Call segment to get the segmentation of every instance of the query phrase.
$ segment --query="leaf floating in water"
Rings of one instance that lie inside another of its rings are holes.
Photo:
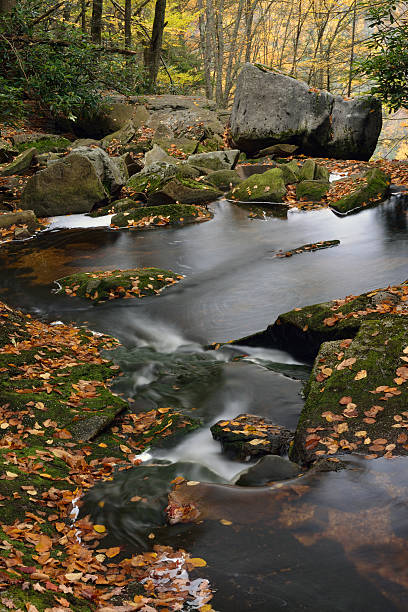
[[[194,567],[205,567],[207,564],[205,560],[201,558],[192,558],[188,560]]]

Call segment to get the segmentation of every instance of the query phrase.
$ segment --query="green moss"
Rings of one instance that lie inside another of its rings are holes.
[[[395,444],[390,450],[395,454],[407,454],[408,450],[406,443],[397,441],[403,429],[394,426],[399,420],[393,418],[406,410],[408,395],[405,382],[396,383],[397,369],[402,366],[401,356],[408,343],[408,326],[404,318],[388,318],[364,321],[354,339],[348,346],[338,340],[322,344],[306,389],[306,402],[299,421],[291,457],[308,464],[323,453],[334,454],[338,452],[356,452],[381,455],[387,452],[386,445]],[[318,428],[318,436],[324,442],[307,440],[308,430]],[[377,449],[370,448],[374,440],[386,440]],[[374,418],[370,418],[372,405],[379,407]],[[338,366],[345,360],[351,360],[349,365],[345,367]],[[384,393],[385,388],[395,389],[396,393]],[[340,423],[340,431],[335,432]],[[356,432],[366,432],[364,435]]]
[[[234,200],[250,202],[254,201],[263,202],[271,202],[282,203],[286,192],[284,176],[282,170],[278,168],[273,168],[261,174],[254,174],[229,192],[227,197]]]
[[[77,273],[57,280],[59,287],[57,293],[61,294],[75,295],[97,301],[103,301],[125,296],[130,293],[135,297],[142,297],[159,293],[165,287],[178,281],[182,277],[172,271],[153,268],[138,268],[127,270],[116,270],[105,272],[89,272]]]
[[[95,218],[109,214],[113,214],[137,208],[143,206],[143,203],[140,201],[133,200],[129,198],[123,198],[123,199],[115,201],[101,208],[96,209],[90,212],[88,216]]]
[[[60,152],[65,150],[69,148],[72,143],[68,139],[61,137],[57,138],[43,138],[15,145],[19,152],[35,147],[39,155],[40,154],[50,152]]]
[[[158,206],[148,206],[118,214],[113,217],[110,224],[115,227],[130,227],[140,229],[144,229],[148,227],[167,225],[181,225],[198,221],[206,220],[211,218],[211,213],[202,208],[190,205],[169,204]],[[131,224],[142,222],[139,226]],[[146,224],[142,223],[146,219]]]
[[[330,183],[320,180],[304,180],[296,185],[296,196],[298,200],[304,200],[308,201],[317,202],[321,201],[328,191],[330,187]]]
[[[373,168],[364,175],[365,184],[358,183],[353,191],[331,205],[334,210],[340,213],[345,214],[360,210],[361,208],[374,206],[384,200],[388,194],[391,181],[389,176],[377,168]]]

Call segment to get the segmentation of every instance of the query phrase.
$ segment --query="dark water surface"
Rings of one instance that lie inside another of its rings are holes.
[[[30,241],[0,247],[0,298],[50,320],[74,321],[118,337],[125,345],[114,354],[124,373],[115,388],[147,410],[164,401],[200,418],[204,426],[177,443],[153,452],[153,462],[164,461],[171,465],[153,469],[157,503],[154,509],[156,541],[186,548],[191,554],[207,559],[208,567],[199,570],[216,591],[212,606],[219,612],[290,610],[380,612],[408,609],[408,464],[406,459],[368,461],[350,457],[349,470],[312,474],[267,488],[249,489],[230,485],[244,465],[225,459],[207,427],[220,418],[232,418],[244,411],[262,415],[294,430],[302,405],[301,386],[309,370],[283,351],[252,349],[247,359],[236,361],[236,348],[210,353],[202,350],[202,344],[232,340],[260,330],[274,321],[278,314],[297,307],[400,282],[408,278],[407,201],[396,196],[379,207],[342,219],[327,210],[308,212],[290,211],[287,218],[268,216],[252,220],[245,209],[221,200],[213,205],[214,219],[207,223],[181,228],[139,232],[84,228],[49,231]],[[185,274],[185,280],[159,297],[108,302],[97,306],[83,300],[52,294],[53,281],[74,271],[140,267],[158,266]],[[125,546],[127,554],[139,550],[152,528],[147,519],[137,514],[129,501],[142,487],[139,468],[120,473],[112,483],[101,483],[90,493],[89,502],[94,509],[100,500],[108,500],[97,518],[109,527],[111,541]],[[171,473],[210,483],[200,485],[203,523],[164,527],[164,507]],[[342,242],[337,248],[280,259],[275,257],[277,251],[293,249],[307,243],[336,239]]]

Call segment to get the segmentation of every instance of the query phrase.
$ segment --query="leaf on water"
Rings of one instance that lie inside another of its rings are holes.
[[[204,567],[208,564],[207,563],[204,559],[200,558],[192,558],[188,560],[194,567]]]
[[[105,533],[106,531],[106,527],[104,525],[100,525],[98,524],[93,526],[94,530],[98,533]]]

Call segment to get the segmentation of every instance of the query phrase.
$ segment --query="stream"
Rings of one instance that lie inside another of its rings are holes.
[[[274,610],[326,612],[387,612],[407,610],[408,594],[408,458],[367,460],[351,455],[346,458],[347,470],[309,473],[265,488],[234,487],[235,478],[249,465],[227,459],[211,436],[209,426],[221,418],[233,418],[241,413],[258,414],[294,431],[303,403],[301,389],[310,372],[310,364],[300,363],[288,353],[272,348],[225,347],[218,351],[205,351],[205,345],[244,337],[267,327],[282,313],[294,308],[401,282],[408,277],[408,199],[397,194],[379,206],[341,219],[327,209],[308,211],[289,210],[287,218],[269,213],[251,219],[248,209],[221,200],[210,205],[215,217],[208,222],[177,229],[165,228],[145,231],[111,230],[103,224],[110,221],[77,215],[53,220],[48,230],[29,240],[4,244],[0,250],[0,299],[48,321],[74,322],[117,337],[123,345],[110,354],[125,374],[116,382],[113,390],[133,399],[139,411],[150,410],[164,401],[201,421],[202,428],[143,455],[143,465],[120,473],[112,482],[100,483],[87,495],[85,506],[94,519],[108,526],[108,545],[121,545],[127,556],[152,546],[151,531],[156,542],[182,548],[208,562],[194,574],[209,580],[215,596],[211,603],[216,612],[268,612]],[[186,277],[159,297],[111,301],[96,305],[79,298],[53,295],[54,281],[73,272],[152,266],[170,269]],[[164,525],[163,515],[169,483],[178,474],[204,483],[205,517],[199,523]],[[277,259],[276,253],[323,240],[340,240],[339,247]],[[136,510],[130,498],[148,491],[158,493],[147,514]],[[153,477],[145,480],[149,468]]]

